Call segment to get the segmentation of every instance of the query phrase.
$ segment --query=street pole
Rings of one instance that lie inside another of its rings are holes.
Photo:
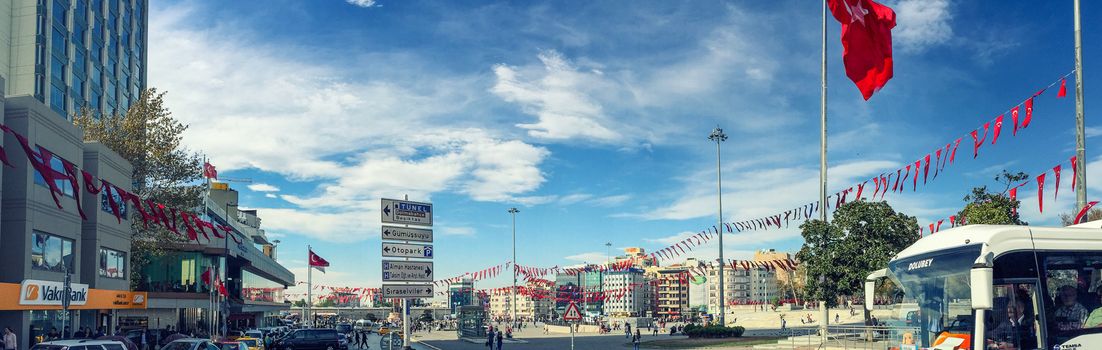
[[[820,188],[819,209],[820,219],[826,224],[827,220],[826,206],[827,202],[827,88],[827,67],[826,63],[827,51],[827,0],[822,0],[821,55],[821,76],[820,117]],[[829,312],[826,308],[825,297],[819,302],[821,310],[820,334],[824,345],[826,343],[829,318]]]
[[[1080,12],[1080,0],[1073,0],[1074,12],[1075,71],[1076,76],[1075,83],[1076,115],[1076,156],[1078,160],[1076,172],[1076,180],[1079,185],[1076,189],[1076,194],[1077,208],[1081,208],[1085,207],[1087,202],[1086,194],[1086,167],[1087,159],[1085,153],[1085,131],[1083,87],[1081,27]]]
[[[303,320],[307,327],[310,328],[313,326],[312,317],[309,317],[312,307],[312,273],[313,267],[310,263],[311,261],[310,252],[312,252],[312,247],[308,244],[308,260],[307,258],[308,266],[307,295],[306,301],[304,305],[304,309]]]
[[[724,248],[722,226],[723,228],[722,197],[722,180],[721,157],[721,142],[725,141],[727,138],[722,129],[717,126],[709,136],[709,140],[716,142],[717,150],[717,187],[718,209],[718,224],[717,228],[718,234],[719,253],[718,262],[719,267],[718,271],[719,277],[718,281],[719,285],[718,293],[719,303],[719,315],[718,319],[721,326],[725,326],[725,307],[726,301],[724,289],[724,259],[723,252]]]
[[[517,212],[521,212],[516,208],[509,208],[509,212],[512,216],[512,324],[515,328],[517,324]]]

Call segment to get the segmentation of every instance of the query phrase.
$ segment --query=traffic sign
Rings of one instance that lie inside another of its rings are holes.
[[[418,285],[414,284],[403,285],[391,284],[382,284],[382,292],[383,298],[431,298],[433,293],[433,288],[431,284]]]
[[[582,321],[582,316],[575,302],[570,302],[570,303],[564,313],[563,318],[566,321]]]
[[[381,217],[383,223],[429,226],[433,226],[433,212],[431,203],[416,202],[383,198],[381,201]]]
[[[433,249],[432,245],[426,244],[408,244],[398,243],[382,242],[382,257],[389,257],[414,258],[420,258],[433,259]]]
[[[429,229],[411,228],[392,226],[387,226],[383,225],[381,235],[383,240],[389,240],[415,241],[433,243],[433,230]]]
[[[433,263],[430,261],[403,261],[383,260],[382,265],[382,280],[385,282],[433,282]]]

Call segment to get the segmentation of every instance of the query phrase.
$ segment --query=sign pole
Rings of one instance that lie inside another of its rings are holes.
[[[69,320],[69,309],[71,301],[71,272],[68,265],[66,266],[63,287],[64,298],[62,300],[62,338],[69,338],[69,332],[66,332],[67,324]]]

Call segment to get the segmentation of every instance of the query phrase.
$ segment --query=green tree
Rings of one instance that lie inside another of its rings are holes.
[[[305,307],[305,303],[306,304],[304,299],[300,299],[293,302],[292,306],[295,307]]]
[[[323,299],[315,304],[315,306],[320,307],[335,307],[336,303],[334,299],[325,298],[327,299]]]
[[[961,224],[960,219],[965,224],[1021,225],[1028,225],[1028,223],[1021,220],[1018,211],[1021,202],[1016,199],[1010,199],[1007,193],[1010,188],[1029,178],[1028,174],[1023,172],[1013,173],[1003,170],[1001,174],[996,176],[994,180],[1004,185],[1004,190],[1000,193],[990,192],[986,186],[974,187],[971,194],[967,195],[962,199],[968,204],[957,214],[957,224]]]
[[[168,207],[183,209],[196,208],[200,205],[200,198],[203,188],[201,184],[201,156],[181,146],[182,134],[188,127],[175,119],[164,104],[164,92],[159,92],[155,89],[147,89],[141,93],[139,99],[122,115],[102,115],[85,108],[73,116],[73,124],[84,130],[84,140],[100,142],[130,162],[133,167],[132,180],[132,192],[144,199],[151,199]],[[176,243],[184,243],[187,239],[156,225],[151,225],[147,229],[141,219],[131,215],[132,238],[130,271],[132,288],[137,287],[144,279],[140,274],[153,258],[167,254]]]
[[[886,202],[854,201],[843,205],[835,210],[832,221],[828,223],[820,220],[811,220],[800,226],[805,242],[797,257],[806,268],[808,280],[805,290],[809,298],[825,301],[829,307],[838,305],[840,298],[863,294],[864,281],[870,272],[886,267],[891,257],[917,240],[919,227],[916,218],[895,211]]]

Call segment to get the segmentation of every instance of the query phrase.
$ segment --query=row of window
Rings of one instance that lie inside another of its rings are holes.
[[[74,257],[74,240],[38,231],[32,231],[31,265],[34,269],[58,272],[72,272]],[[103,277],[122,279],[127,278],[127,253],[104,247],[100,247],[99,254],[98,274]]]

